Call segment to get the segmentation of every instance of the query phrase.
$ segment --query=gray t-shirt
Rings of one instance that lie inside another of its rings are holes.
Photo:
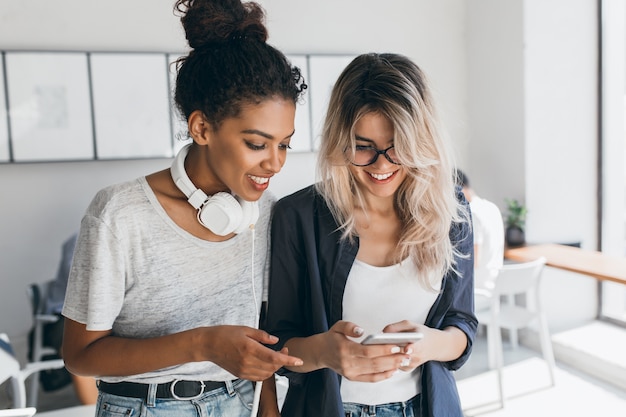
[[[83,218],[70,274],[63,311],[64,316],[86,325],[88,330],[102,331],[111,329],[113,335],[128,338],[147,338],[175,333],[202,326],[233,325],[258,326],[256,309],[265,297],[267,282],[269,227],[270,213],[275,197],[266,191],[259,201],[260,216],[253,231],[245,231],[224,242],[210,242],[197,238],[176,225],[161,206],[145,178],[141,177],[135,180],[108,187],[97,193]],[[193,362],[128,377],[107,377],[102,379],[109,382],[128,381],[151,383],[160,383],[178,379],[201,380],[231,380],[235,377],[212,362]]]

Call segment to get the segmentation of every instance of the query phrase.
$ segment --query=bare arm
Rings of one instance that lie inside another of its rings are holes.
[[[274,375],[264,381],[262,387],[259,408],[259,415],[262,417],[280,417],[279,409],[277,399],[276,387],[276,383]]]
[[[112,336],[110,331],[87,331],[85,325],[66,318],[64,331],[63,356],[68,370],[78,375],[101,376],[121,376],[132,375],[190,362],[211,361],[240,378],[257,381],[266,379],[273,375],[276,370],[283,366],[297,366],[302,360],[282,353],[273,351],[261,344],[276,344],[277,338],[263,331],[243,326],[224,326],[204,327],[165,336],[145,339],[131,339]]]
[[[385,327],[384,332],[399,332],[416,331],[424,333],[424,338],[418,342],[405,346],[405,352],[411,356],[410,365],[400,368],[406,371],[414,368],[428,361],[432,360],[442,362],[446,362],[455,360],[461,356],[465,350],[468,342],[466,334],[456,327],[448,327],[442,330],[431,328],[424,325],[419,325],[406,321],[392,324]]]

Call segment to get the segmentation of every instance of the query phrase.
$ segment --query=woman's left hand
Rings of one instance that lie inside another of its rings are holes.
[[[421,332],[424,336],[420,341],[404,346],[404,353],[410,356],[408,363],[402,365],[399,369],[408,372],[413,370],[427,361],[434,360],[445,362],[454,360],[461,356],[467,345],[467,337],[461,330],[455,327],[448,327],[442,330],[431,328],[422,324],[418,324],[405,320],[400,322],[389,324],[383,330],[383,332]]]
[[[411,357],[407,364],[402,366],[399,369],[403,371],[408,372],[413,370],[428,360],[429,360],[426,354],[424,345],[428,345],[429,341],[426,340],[429,336],[431,329],[426,326],[414,323],[406,320],[400,322],[389,324],[383,330],[384,333],[406,332],[419,332],[425,335],[420,341],[404,345],[403,352]]]

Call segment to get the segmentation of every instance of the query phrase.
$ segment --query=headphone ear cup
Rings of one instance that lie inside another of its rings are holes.
[[[244,217],[242,207],[235,197],[228,193],[224,192],[220,192],[211,196],[198,212],[198,219],[201,224],[209,229],[217,235],[224,236],[234,232],[240,228]]]
[[[192,183],[187,174],[184,167],[184,161],[192,144],[188,144],[181,149],[175,157],[170,170],[173,182],[185,195],[192,206],[197,210],[197,221],[217,235],[224,236],[233,233],[241,233],[256,222],[259,216],[258,202],[245,201],[226,192],[221,192],[209,197]]]
[[[234,233],[241,233],[250,227],[250,226],[255,224],[259,216],[259,211],[258,202],[252,202],[240,199],[239,197],[236,197],[239,204],[241,208],[242,216],[241,221],[238,226],[234,231]]]

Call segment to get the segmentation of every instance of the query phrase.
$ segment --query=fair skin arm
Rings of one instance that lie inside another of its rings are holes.
[[[424,334],[424,338],[418,342],[405,346],[405,352],[411,356],[410,365],[399,368],[404,371],[410,371],[428,361],[433,361],[446,362],[454,360],[460,357],[467,347],[467,336],[459,329],[455,327],[447,327],[442,330],[431,328],[427,326],[406,321],[390,324],[383,329],[384,332],[420,332]]]
[[[123,376],[132,375],[190,362],[203,361],[211,361],[240,378],[256,381],[264,380],[272,376],[276,370],[283,366],[297,366],[301,359],[286,355],[286,351],[276,352],[261,344],[276,344],[277,338],[263,331],[243,326],[225,326],[203,327],[164,336],[144,339],[132,339],[112,336],[110,331],[87,331],[85,325],[66,318],[65,325],[63,356],[68,370],[74,374],[86,376]]]

